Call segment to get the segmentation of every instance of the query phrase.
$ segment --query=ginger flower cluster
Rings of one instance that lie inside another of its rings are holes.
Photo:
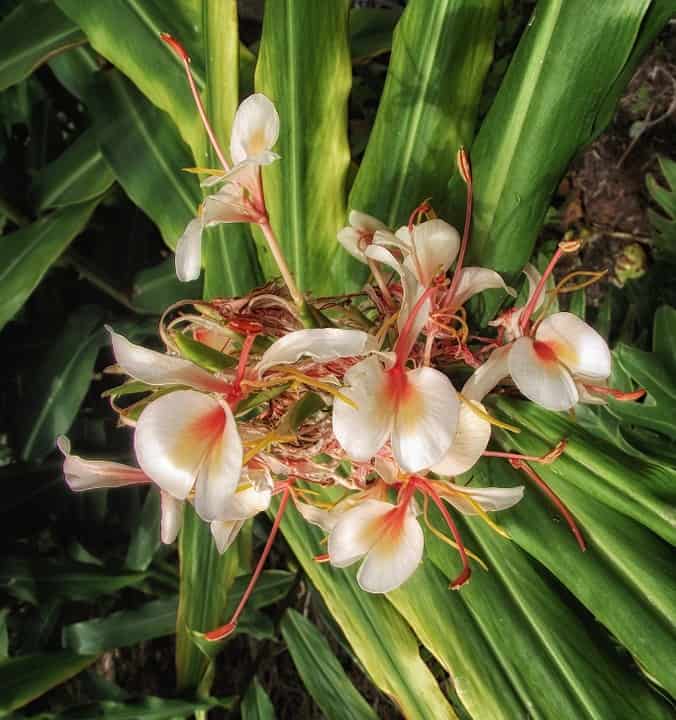
[[[283,281],[274,281],[244,297],[181,302],[169,308],[160,321],[161,351],[145,348],[109,329],[117,370],[130,378],[110,394],[121,423],[131,428],[137,467],[73,456],[66,437],[59,440],[67,483],[75,491],[140,484],[155,486],[161,494],[161,538],[171,544],[180,530],[186,502],[209,527],[219,552],[225,552],[247,520],[269,510],[274,496],[279,498],[271,534],[248,589],[230,622],[206,635],[214,641],[232,632],[289,504],[327,535],[327,545],[316,548],[316,560],[340,568],[358,564],[357,582],[366,592],[388,593],[407,581],[424,557],[425,528],[458,551],[463,567],[451,586],[457,589],[470,579],[472,553],[465,548],[453,514],[475,515],[506,536],[489,514],[515,506],[523,496],[524,487],[474,487],[465,476],[484,455],[505,458],[543,489],[563,514],[584,550],[584,541],[568,511],[531,467],[538,462],[552,462],[566,449],[564,439],[543,458],[489,450],[493,425],[510,428],[491,415],[484,399],[495,390],[520,395],[552,411],[567,411],[580,402],[603,402],[611,367],[611,355],[604,339],[577,316],[564,312],[550,313],[545,285],[561,255],[577,250],[578,243],[563,242],[541,276],[531,265],[524,268],[530,290],[525,304],[504,310],[491,324],[498,329],[490,338],[471,331],[465,305],[471,297],[492,288],[514,298],[516,294],[493,269],[464,265],[471,227],[472,181],[468,155],[460,150],[458,167],[467,187],[467,217],[462,236],[425,202],[412,210],[408,224],[397,229],[354,209],[337,238],[346,251],[371,268],[371,279],[359,294],[316,299],[299,292],[270,225],[261,182],[261,166],[280,160],[274,150],[280,122],[272,101],[258,93],[241,103],[233,123],[230,166],[217,144],[195,90],[196,103],[223,168],[209,171],[205,186],[222,185],[204,201],[177,244],[176,267],[178,278],[189,281],[200,274],[202,229],[218,222],[258,223],[279,266]],[[175,39],[163,37],[183,61],[191,83],[189,59]]]

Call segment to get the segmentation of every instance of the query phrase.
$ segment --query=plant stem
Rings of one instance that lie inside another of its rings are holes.
[[[305,301],[303,296],[296,285],[275,234],[270,224],[268,219],[260,223],[260,226],[282,277],[296,306],[300,309],[303,307]]]

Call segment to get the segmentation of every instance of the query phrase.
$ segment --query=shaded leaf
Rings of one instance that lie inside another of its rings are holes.
[[[241,707],[241,712],[242,720],[274,720],[275,716],[274,709],[269,697],[258,681],[257,677],[254,678],[242,700]]]
[[[129,570],[141,572],[147,570],[151,563],[155,554],[161,543],[160,536],[161,513],[160,494],[156,487],[151,486],[146,495],[139,519],[131,538],[124,564]]]
[[[355,7],[350,10],[349,22],[351,58],[353,63],[362,63],[380,54],[390,51],[392,46],[392,38],[395,27],[401,15],[401,10],[397,8],[383,8]]]
[[[132,301],[135,306],[143,310],[160,314],[170,305],[184,298],[197,298],[202,296],[202,279],[186,283],[178,280],[176,274],[174,258],[170,257],[158,265],[142,270],[135,276],[132,291]]]

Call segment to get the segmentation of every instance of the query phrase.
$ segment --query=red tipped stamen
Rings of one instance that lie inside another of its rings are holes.
[[[416,477],[414,483],[430,497],[441,513],[452,534],[458,550],[462,563],[462,569],[460,573],[450,584],[450,588],[457,589],[470,580],[471,574],[471,568],[469,564],[469,559],[464,544],[457,527],[441,498],[430,483],[422,478]]]
[[[520,460],[510,460],[512,466],[523,471],[542,491],[552,502],[563,516],[575,538],[580,548],[584,552],[586,549],[586,543],[572,515],[563,502],[548,485],[527,463]]]
[[[609,395],[615,399],[621,401],[634,401],[640,399],[646,395],[646,389],[640,389],[630,392],[624,392],[616,389],[600,386],[588,384],[585,384],[585,388],[591,392],[602,395]]]
[[[526,334],[526,329],[539,299],[543,292],[547,281],[561,257],[565,254],[577,251],[581,244],[579,240],[561,241],[557,249],[542,275],[520,318],[519,325],[522,333]]]
[[[230,405],[234,407],[242,398],[242,381],[244,380],[249,357],[253,345],[258,334],[248,334],[243,343],[235,376],[227,394],[227,398]]]
[[[408,229],[410,233],[413,233],[414,226],[420,219],[423,215],[431,210],[431,206],[429,203],[430,198],[427,198],[420,203],[412,212],[409,217],[408,224]]]
[[[400,333],[395,346],[394,351],[397,357],[395,367],[403,368],[407,358],[404,354],[405,350],[407,352],[409,345],[409,338],[416,317],[431,294],[435,292],[437,288],[433,285],[425,290],[412,309]]]
[[[218,641],[227,637],[236,629],[238,620],[245,607],[262,571],[272,546],[280,525],[291,492],[291,488],[288,483],[282,497],[268,539],[249,583],[242,597],[229,622],[220,627],[206,633],[205,636],[208,641]]]
[[[464,260],[470,237],[473,206],[473,183],[471,167],[469,156],[465,149],[461,147],[458,152],[457,159],[458,167],[461,175],[466,185],[466,210],[462,241],[453,277],[449,288],[444,299],[443,305],[447,307],[452,305],[454,295],[460,281]]]
[[[330,561],[330,557],[328,553],[324,554],[314,555],[313,560],[318,563],[325,563]]]
[[[195,83],[190,66],[190,58],[187,52],[180,42],[167,33],[160,33],[160,39],[166,43],[183,63],[190,89],[199,113],[202,122],[214,150],[221,164],[226,172],[230,169],[223,152],[217,140],[213,130],[210,124],[198,90]]]

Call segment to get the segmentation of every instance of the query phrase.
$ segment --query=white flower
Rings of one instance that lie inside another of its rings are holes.
[[[367,499],[352,509],[341,514],[328,538],[328,553],[331,564],[339,568],[346,567],[364,558],[357,575],[357,580],[361,588],[370,593],[387,593],[399,587],[413,574],[421,560],[424,546],[424,536],[416,517],[415,502],[406,502],[398,506],[379,500]]]
[[[342,246],[356,259],[366,264],[367,260],[365,253],[366,248],[374,241],[374,233],[381,231],[389,232],[385,224],[376,218],[364,213],[354,210],[349,213],[348,221],[349,225],[338,232],[337,237]]]

